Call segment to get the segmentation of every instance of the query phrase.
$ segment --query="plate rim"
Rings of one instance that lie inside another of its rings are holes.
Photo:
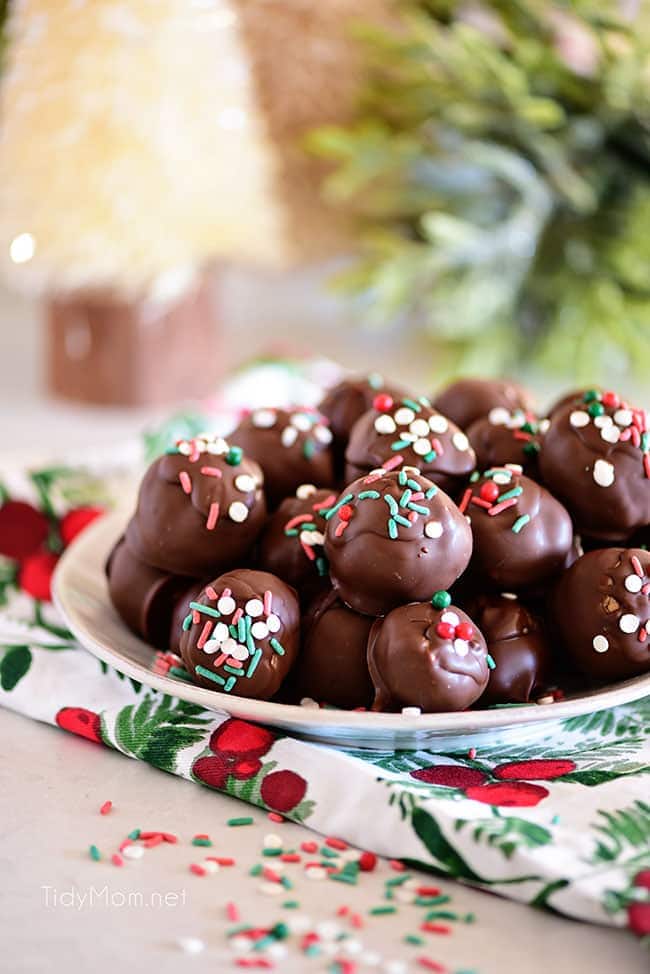
[[[64,552],[58,562],[52,580],[52,600],[76,640],[93,655],[125,675],[161,692],[204,706],[206,710],[237,716],[236,711],[251,710],[256,714],[245,719],[292,728],[301,733],[301,724],[317,725],[325,730],[378,733],[392,732],[407,735],[469,735],[476,732],[504,730],[523,725],[542,724],[596,712],[636,701],[650,694],[650,673],[600,689],[595,689],[552,703],[534,703],[483,710],[413,715],[335,709],[309,708],[296,704],[278,703],[222,693],[158,674],[104,643],[86,626],[78,622],[74,606],[70,605],[67,592],[69,574],[80,569],[97,571],[99,561],[102,577],[105,557],[119,535],[126,518],[123,506],[104,515],[86,528]],[[129,630],[115,615],[129,637],[137,641],[154,656],[156,650]],[[105,585],[106,606],[112,610]]]

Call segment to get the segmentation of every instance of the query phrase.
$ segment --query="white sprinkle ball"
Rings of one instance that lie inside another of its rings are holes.
[[[443,527],[440,521],[430,521],[425,524],[424,532],[426,536],[433,539],[437,539],[441,537],[443,533]]]
[[[236,477],[234,482],[236,489],[242,492],[247,493],[256,489],[256,482],[253,477],[247,474],[241,474]]]
[[[444,611],[441,616],[441,621],[447,623],[451,625],[456,626],[460,623],[460,618],[455,612],[451,611]]]
[[[595,426],[600,429],[613,424],[613,419],[609,414],[605,413],[595,417],[593,421]]]
[[[196,955],[202,952],[205,948],[205,944],[201,939],[193,937],[179,937],[176,942],[179,948],[185,953],[189,955]]]
[[[273,613],[270,613],[266,620],[266,624],[270,632],[275,633],[281,630],[281,622],[278,616]]]
[[[394,420],[399,425],[405,425],[407,426],[415,419],[416,415],[414,411],[408,407],[401,407],[394,413]]]
[[[411,717],[420,716],[422,712],[420,707],[412,706],[402,708],[401,712],[403,716]]]
[[[230,615],[236,610],[236,601],[230,596],[222,596],[217,603],[217,610],[223,615]]]
[[[318,703],[313,698],[309,697],[303,697],[300,701],[300,706],[306,709],[320,709]]]
[[[298,437],[298,430],[294,427],[288,426],[283,429],[281,436],[281,442],[283,446],[287,448],[292,446],[296,441]]]
[[[329,428],[318,423],[314,428],[313,433],[315,439],[319,442],[326,445],[330,444],[333,438],[333,436]]]
[[[613,419],[620,427],[627,427],[631,425],[633,420],[633,415],[631,410],[623,408],[616,410]]]
[[[615,445],[620,440],[620,430],[616,425],[612,424],[606,426],[601,429],[601,437],[604,441]]]
[[[243,662],[249,658],[249,652],[248,647],[233,640],[233,646],[229,647],[228,654],[238,661]],[[226,651],[226,643],[224,643],[223,650]]]
[[[625,577],[624,583],[626,590],[634,594],[640,592],[643,585],[643,581],[637,574],[633,573]]]
[[[211,874],[216,874],[219,870],[219,864],[213,860],[205,859],[201,864],[206,873]]]
[[[317,935],[323,940],[335,940],[341,931],[340,925],[335,922],[326,920],[316,924],[314,929]]]
[[[284,892],[284,887],[281,883],[271,882],[263,882],[257,885],[258,891],[263,894],[269,896],[276,896]]]
[[[434,414],[429,419],[429,426],[432,432],[442,434],[448,430],[448,420],[443,414]]]
[[[311,484],[302,484],[297,488],[296,493],[296,497],[300,499],[307,499],[315,493],[317,489],[315,485]]]
[[[288,949],[284,943],[276,942],[267,947],[266,950],[267,955],[275,959],[282,959],[286,957],[288,953]]]
[[[236,953],[242,954],[251,952],[253,948],[253,942],[248,938],[240,936],[235,936],[229,939],[229,945],[231,950]]]
[[[593,648],[595,652],[600,653],[606,652],[609,648],[609,641],[603,634],[599,634],[593,637],[592,644]]]
[[[251,633],[254,639],[260,640],[266,638],[269,634],[268,626],[264,622],[260,621],[256,621],[251,627]]]
[[[468,451],[469,446],[469,442],[467,437],[462,431],[458,431],[453,434],[452,441],[453,444],[456,449],[462,452]]]
[[[318,866],[314,866],[306,869],[305,872],[308,879],[313,880],[324,880],[327,875],[325,868]]]
[[[207,445],[207,452],[212,455],[220,456],[228,453],[230,448],[225,439],[221,437],[211,441]]]
[[[254,598],[247,601],[245,605],[245,610],[248,615],[254,618],[256,618],[262,615],[264,611],[264,606],[261,600]]]
[[[140,845],[131,844],[124,847],[122,851],[123,857],[133,860],[141,859],[144,855],[144,847]]]
[[[613,464],[603,459],[599,459],[595,461],[593,472],[593,479],[599,486],[608,487],[614,483],[615,479],[615,470]]]
[[[488,419],[491,425],[500,426],[509,424],[510,418],[510,413],[505,407],[496,407],[491,409],[488,415]]]
[[[228,514],[231,519],[232,520],[237,523],[242,523],[248,518],[249,512],[248,507],[242,501],[233,501],[228,508]]]
[[[635,614],[627,613],[622,615],[619,621],[619,627],[622,632],[626,634],[634,634],[638,629],[641,621]]]
[[[570,426],[577,428],[581,428],[590,424],[590,416],[585,410],[574,410],[569,417]]]
[[[343,941],[341,945],[342,951],[349,956],[359,956],[363,950],[363,946],[362,942],[355,938],[351,937]]]
[[[253,413],[252,418],[252,424],[258,428],[270,428],[276,423],[277,415],[274,410],[261,409]]]
[[[430,440],[426,439],[417,439],[413,445],[413,449],[416,454],[420,456],[424,456],[430,452],[432,448]]]
[[[492,479],[494,483],[503,486],[511,483],[511,476],[505,473],[495,473]]]
[[[457,655],[461,657],[466,656],[469,650],[469,646],[468,641],[457,638],[454,641],[454,649]]]
[[[389,435],[395,432],[396,428],[395,422],[391,416],[385,413],[383,413],[376,417],[374,424],[375,431],[381,435]]]
[[[284,843],[281,837],[274,833],[266,834],[263,839],[263,849],[279,849],[283,848]]]
[[[310,417],[304,413],[296,413],[291,416],[290,422],[295,429],[305,432],[309,431],[312,427],[313,423]]]
[[[410,425],[409,429],[411,433],[418,437],[429,437],[430,429],[428,422],[421,418],[416,418]]]

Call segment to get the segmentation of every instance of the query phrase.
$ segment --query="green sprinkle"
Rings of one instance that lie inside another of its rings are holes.
[[[414,502],[409,502],[408,507],[409,509],[417,513],[424,515],[430,515],[430,509]]]
[[[438,590],[433,594],[431,601],[434,608],[441,610],[447,608],[451,603],[451,596],[448,591]]]
[[[398,482],[400,486],[404,486],[408,484],[408,479],[406,471],[402,470],[399,471],[398,478]]]
[[[243,455],[243,451],[240,447],[236,446],[231,446],[225,458],[227,463],[232,466],[238,466],[241,462]]]
[[[197,602],[190,602],[189,605],[190,609],[196,610],[200,613],[208,615],[215,618],[221,618],[221,613],[215,609]]]
[[[290,890],[294,888],[291,880],[286,876],[282,876],[280,882],[285,889]]]
[[[435,485],[431,487],[425,492],[425,498],[428,500],[432,499],[437,493],[438,488]]]
[[[304,954],[307,956],[319,956],[322,950],[315,944],[311,944],[304,949]]]
[[[520,427],[521,431],[531,434],[534,434],[538,431],[535,425],[528,421],[527,421]]]
[[[273,636],[269,641],[272,648],[277,654],[281,656],[285,655],[285,650],[280,642]]]
[[[399,506],[403,507],[407,506],[407,505],[410,500],[412,494],[412,490],[407,487],[404,491],[401,497],[399,502]]]
[[[330,858],[339,858],[339,853],[335,850],[328,848],[330,847],[323,846],[320,850],[320,855]]]
[[[340,508],[354,499],[354,495],[351,492],[339,499],[335,505],[327,510],[322,512],[322,516],[328,521]]]
[[[223,666],[223,670],[228,673],[236,677],[243,675],[241,669],[235,668],[226,664]]]
[[[374,490],[365,490],[358,494],[358,500],[371,499],[378,499],[382,496],[378,491]]]
[[[417,935],[409,934],[404,937],[403,939],[405,943],[417,946],[422,946],[425,942],[425,940]]]
[[[356,874],[347,873],[342,871],[329,874],[329,878],[334,881],[343,882],[352,885],[357,885],[357,878]]]
[[[213,844],[211,839],[206,838],[202,838],[196,837],[192,839],[192,845],[200,847],[212,847]]]
[[[540,445],[536,442],[529,442],[523,445],[523,453],[528,456],[530,456],[539,452],[540,452]]]
[[[186,631],[192,626],[192,613],[188,613],[188,615],[184,618],[182,626],[183,630]]]
[[[512,472],[505,468],[492,468],[485,472],[483,476],[491,479],[497,474],[507,477],[508,481],[512,479]]]
[[[503,501],[518,497],[523,493],[523,489],[521,486],[517,486],[504,493],[499,495],[497,503],[501,503]]]
[[[409,398],[404,398],[402,401],[403,405],[407,406],[416,412],[421,412],[421,405],[417,402]]]
[[[230,624],[228,628],[229,628],[229,632],[232,638],[236,641],[237,641],[238,637],[238,631],[237,627],[231,624]]]
[[[384,499],[388,506],[391,514],[393,516],[398,513],[399,507],[396,500],[389,494],[384,495]]]
[[[239,643],[244,644],[246,637],[246,625],[243,616],[240,616],[237,625],[237,638]]]
[[[195,672],[220,685],[220,686],[224,686],[226,681],[222,677],[208,669],[200,665],[195,665]]]
[[[413,527],[412,522],[403,516],[399,514],[394,514],[393,519],[396,523],[408,528]]]
[[[513,533],[518,534],[523,529],[525,525],[529,523],[531,519],[530,515],[526,514],[520,516],[514,523],[511,529]]]
[[[236,684],[237,677],[231,675],[226,682],[224,688],[224,692],[230,692]]]
[[[280,856],[284,851],[280,848],[267,848],[262,850],[262,855],[265,857],[273,857]]]
[[[587,410],[590,416],[597,417],[603,415],[605,411],[605,407],[601,404],[603,403],[596,401],[592,401]]]
[[[298,536],[299,533],[297,529],[290,529],[284,531],[285,536],[290,537],[294,537]]]
[[[140,834],[141,830],[138,828],[136,828],[129,833],[127,837],[131,840],[134,841],[138,839],[139,839]]]
[[[249,651],[250,656],[253,656],[256,650],[255,642],[252,635],[250,623],[247,627],[246,638],[246,645]]]
[[[437,452],[433,449],[426,453],[423,457],[424,462],[430,463],[437,458]]]
[[[414,491],[419,491],[422,487],[416,481],[409,477],[406,482],[407,486]]]
[[[429,905],[442,905],[450,902],[451,898],[449,895],[441,894],[437,896],[429,897]],[[436,915],[435,911],[428,914],[425,918],[427,920],[434,919]]]
[[[316,566],[319,576],[326,576],[328,573],[328,565],[326,559],[323,557],[318,557],[316,560]]]
[[[375,372],[368,375],[368,384],[372,389],[376,390],[382,387],[384,383],[383,376],[380,374]]]
[[[394,906],[385,906],[380,906],[374,907],[369,910],[369,915],[386,915],[393,914],[397,912],[397,908]]]
[[[244,817],[237,817],[229,819],[226,821],[227,826],[232,827],[252,825],[254,821],[253,817],[246,816]],[[261,866],[259,868],[259,872],[254,875],[256,875],[263,870]]]
[[[307,460],[311,460],[315,453],[315,445],[314,441],[310,439],[306,439],[303,446],[303,455]]]
[[[253,675],[262,657],[262,650],[258,648],[255,652],[247,669],[246,674],[246,678],[251,678]]]
[[[496,667],[496,663],[493,657],[488,653],[486,657],[487,664],[489,668],[489,669],[494,670]]]
[[[188,682],[192,682],[191,674],[183,668],[174,666],[171,666],[167,672],[173,676]]]
[[[388,523],[388,533],[391,539],[397,539],[398,535],[398,530],[396,522],[393,518],[389,518]]]
[[[640,443],[640,448],[643,453],[649,452],[650,448],[650,435],[647,431],[641,434]]]
[[[270,932],[273,937],[278,940],[286,939],[290,933],[289,927],[283,922],[278,922],[271,928]]]
[[[404,874],[394,877],[390,878],[385,881],[385,886],[389,887],[400,886],[407,881],[413,877],[408,873],[402,873]]]
[[[89,847],[89,853],[90,857],[93,861],[97,862],[101,860],[101,854],[99,848],[94,844]]]
[[[594,389],[586,390],[583,396],[583,400],[585,403],[594,401],[599,399],[600,397],[599,391]]]
[[[427,408],[431,408],[431,402],[429,398],[425,396],[420,396],[419,398],[419,402],[424,406]]]
[[[267,935],[260,938],[254,942],[253,949],[255,951],[263,951],[269,946],[275,942],[275,938],[271,935]]]
[[[440,910],[436,911],[432,911],[428,916],[432,920],[442,920],[457,921],[461,919],[459,914],[455,912],[447,910]]]
[[[410,447],[411,444],[410,441],[400,440],[396,440],[391,445],[391,451],[397,452],[402,449]]]
[[[250,876],[255,877],[259,876],[263,871],[264,867],[260,864],[256,864],[250,869],[249,874]],[[233,820],[226,823],[229,825],[242,824],[239,820]],[[250,824],[249,822],[245,824]]]
[[[300,902],[296,900],[287,900],[280,905],[286,909],[296,909],[300,908]]]
[[[471,475],[469,479],[470,483],[475,483],[480,479],[480,475],[478,471],[474,471]]]

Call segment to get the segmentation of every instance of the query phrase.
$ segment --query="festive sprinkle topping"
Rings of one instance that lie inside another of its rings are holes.
[[[469,446],[469,442],[467,437],[462,431],[458,431],[453,434],[452,438],[452,442],[456,449],[462,452],[468,451]]]
[[[626,590],[634,594],[640,592],[643,586],[643,580],[637,573],[629,575],[625,578],[624,583]]]
[[[433,539],[437,539],[441,537],[443,533],[443,528],[442,524],[438,521],[429,521],[425,526],[425,535]]]
[[[630,613],[626,613],[621,616],[619,620],[619,627],[623,633],[632,634],[636,632],[641,624],[641,620],[635,615]]]
[[[242,462],[243,452],[241,448],[237,446],[231,446],[228,451],[226,455],[226,461],[229,465],[233,466],[237,466]]]
[[[241,523],[247,519],[249,514],[248,506],[240,501],[233,501],[228,508],[228,515],[230,519],[237,523]]]
[[[615,482],[615,469],[613,464],[603,459],[599,459],[595,461],[593,469],[593,479],[600,487],[609,487]]]
[[[431,600],[433,607],[440,610],[445,609],[451,604],[451,596],[448,591],[439,590],[434,593]]]
[[[392,409],[394,403],[392,397],[385,393],[378,393],[373,400],[373,408],[379,412],[386,413]]]
[[[261,409],[254,412],[251,417],[252,425],[258,428],[270,428],[274,426],[277,419],[277,415],[275,411],[268,409]]]
[[[593,649],[598,653],[602,653],[606,652],[609,648],[609,641],[603,634],[599,634],[593,637],[592,643]]]

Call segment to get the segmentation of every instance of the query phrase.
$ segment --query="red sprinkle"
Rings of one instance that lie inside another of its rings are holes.
[[[444,974],[448,969],[443,965],[425,956],[419,956],[417,960],[418,965],[428,970],[436,972],[436,974]]]
[[[388,393],[378,393],[373,400],[373,408],[380,412],[387,412],[393,407],[394,403],[393,399]]]
[[[343,533],[347,527],[349,522],[346,520],[341,520],[337,525],[334,533],[336,537],[340,537]]]
[[[109,814],[113,806],[112,800],[107,800],[101,805],[100,810],[100,815],[105,815]]]
[[[262,874],[263,878],[271,882],[281,882],[281,875],[269,867],[264,867]]]
[[[145,848],[153,848],[163,843],[164,839],[162,835],[158,834],[144,841]]]
[[[267,816],[270,821],[277,823],[283,823],[285,820],[283,816],[276,812],[270,811],[272,812],[268,812]]]
[[[219,503],[215,501],[210,504],[210,506],[206,523],[206,530],[213,530],[217,523],[219,515]]]
[[[342,905],[336,910],[336,915],[340,917],[346,917],[350,912],[350,908],[346,905]]]
[[[336,849],[341,851],[346,850],[349,848],[348,844],[344,841],[334,837],[327,837],[325,840],[325,845],[331,848]]]
[[[387,460],[382,464],[382,468],[387,471],[392,470],[402,465],[404,461],[404,457],[400,454],[399,454]]]
[[[326,498],[322,501],[316,503],[312,505],[312,510],[319,512],[324,509],[331,507],[336,501],[336,494],[331,494]]]
[[[222,478],[222,472],[217,468],[210,466],[204,466],[200,468],[200,473],[205,476]]]
[[[490,516],[494,516],[511,507],[517,504],[517,498],[509,498],[508,500],[502,501],[489,509],[488,514]]]
[[[209,856],[205,858],[209,861],[214,861],[220,866],[227,867],[236,865],[236,859],[229,857],[225,857]]]
[[[202,649],[208,640],[212,630],[213,626],[213,621],[207,620],[204,625],[198,640],[197,643],[197,648]]]
[[[456,637],[462,640],[468,641],[474,636],[474,628],[469,622],[461,622],[456,626],[455,633]]]
[[[363,918],[360,913],[354,913],[351,917],[350,921],[353,928],[358,929],[364,928],[365,924]]]
[[[459,504],[459,510],[461,513],[465,513],[472,497],[472,488],[467,488],[464,493],[462,498]]]
[[[406,870],[406,866],[400,861],[395,859],[390,859],[389,864],[391,869],[398,872],[402,872]]]
[[[359,867],[362,871],[372,871],[375,869],[377,862],[377,858],[375,854],[365,850],[358,859]]]
[[[349,521],[352,517],[354,513],[354,508],[348,504],[344,504],[338,511],[338,515],[341,521]]]
[[[190,477],[188,473],[184,470],[179,472],[179,480],[183,490],[186,494],[190,494],[192,490],[192,482]]]
[[[123,853],[124,849],[133,844],[132,841],[127,838],[119,845],[119,851]]]
[[[174,834],[165,832],[162,833],[164,841],[168,843],[175,844],[178,842],[178,837]]]
[[[318,852],[318,844],[313,841],[303,841],[300,847],[302,851],[311,854]]]
[[[308,522],[314,522],[314,517],[310,514],[301,514],[293,517],[285,524],[284,529],[286,531],[291,530],[301,524]]]
[[[444,935],[451,934],[451,929],[450,925],[431,922],[422,922],[420,929],[429,933]]]
[[[607,391],[602,394],[601,400],[603,404],[608,407],[614,408],[618,408],[620,404],[620,398],[615,392],[611,391]]]
[[[433,886],[428,886],[424,885],[418,887],[416,891],[419,896],[423,896],[427,897],[432,896],[436,896],[440,895],[441,891],[439,887]]]
[[[226,911],[227,917],[230,922],[240,922],[240,913],[238,908],[235,903],[229,901],[226,905]]]
[[[279,856],[280,861],[290,863],[297,863],[302,861],[302,857],[296,853],[284,853]]]
[[[635,572],[639,577],[643,578],[644,574],[640,561],[636,555],[631,555],[631,563],[633,568]]]
[[[115,866],[119,867],[123,866],[124,862],[122,856],[116,853],[111,856],[111,861]]]
[[[487,510],[491,509],[493,503],[489,501],[477,496],[473,496],[471,499],[471,503],[476,506],[480,507]]]
[[[446,622],[439,622],[436,627],[436,631],[439,636],[443,639],[453,639],[455,631],[455,627],[451,624]]]
[[[191,873],[198,876],[205,876],[206,872],[205,868],[200,865],[196,863],[192,863],[189,868]]]

